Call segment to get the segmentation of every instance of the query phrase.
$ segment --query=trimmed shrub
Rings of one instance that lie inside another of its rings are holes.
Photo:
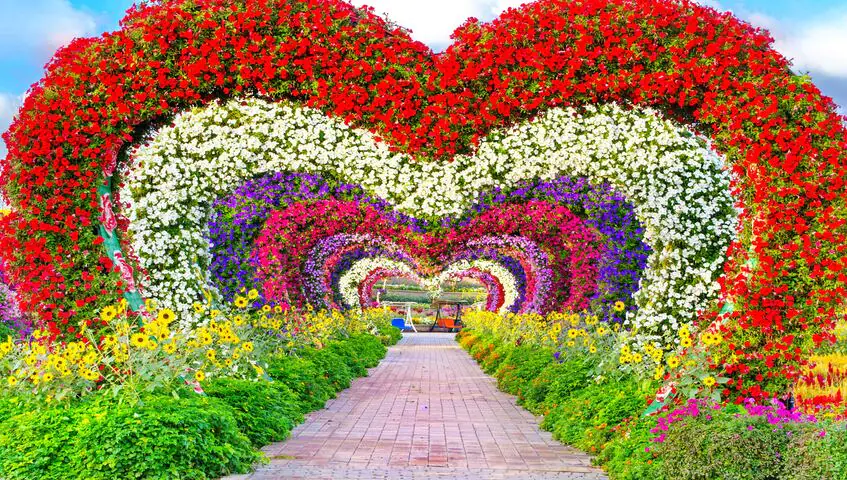
[[[553,351],[548,349],[524,346],[511,348],[508,355],[500,364],[494,376],[498,381],[498,387],[505,392],[518,396],[518,400],[522,405],[524,398],[524,394],[530,387],[531,381],[539,376],[544,369],[552,364],[553,358]]]
[[[297,397],[303,413],[323,408],[326,401],[335,395],[335,390],[330,382],[325,376],[315,374],[319,369],[314,363],[307,359],[285,355],[276,355],[269,358],[267,373],[275,381],[286,385]]]
[[[328,380],[332,388],[332,393],[330,398],[334,398],[336,392],[350,387],[354,375],[345,359],[330,349],[324,349],[318,350],[310,347],[299,351],[300,357],[309,361],[315,366],[316,370],[314,374],[322,376]]]
[[[224,378],[204,382],[203,387],[206,394],[217,399],[231,407],[240,431],[248,437],[254,446],[261,447],[275,441],[280,441],[287,438],[292,428],[304,419],[296,395],[284,384],[278,382],[252,381]]]
[[[784,480],[847,480],[847,432],[843,423],[820,426],[811,426],[793,437],[783,457],[785,465],[782,474]]]
[[[680,480],[780,480],[782,469],[782,453],[786,451],[791,437],[795,432],[795,424],[779,429],[760,417],[746,417],[736,418],[732,415],[716,411],[710,414],[687,418],[675,424],[669,429],[663,442],[657,445],[657,452],[662,458],[663,471],[667,477]]]
[[[20,414],[9,418],[0,425],[0,467],[6,480],[39,478],[43,480],[137,478],[184,478],[197,479],[214,478],[233,473],[245,473],[260,457],[247,438],[240,432],[230,407],[214,399],[195,395],[185,398],[150,396],[136,406],[88,402],[68,407],[45,408]]]

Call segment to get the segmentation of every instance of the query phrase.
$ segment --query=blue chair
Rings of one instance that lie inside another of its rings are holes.
[[[401,330],[401,331],[405,331],[405,320],[402,318],[393,318],[391,321],[392,326],[393,326]]]

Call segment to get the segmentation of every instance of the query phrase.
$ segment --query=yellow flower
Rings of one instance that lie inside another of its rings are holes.
[[[708,388],[710,388],[716,384],[716,380],[713,376],[708,376],[703,379],[703,384]]]
[[[248,302],[246,298],[242,296],[237,296],[234,301],[234,304],[239,308],[244,308],[247,306]]]
[[[663,368],[659,366],[660,367],[657,367],[655,371],[654,378],[656,380],[661,380],[664,376],[665,372]]]
[[[50,382],[54,379],[54,375],[53,374],[48,372],[43,375],[42,380],[45,382]]]
[[[596,329],[596,333],[601,336],[602,336],[609,332],[608,331],[604,326],[601,326]]]
[[[262,307],[262,311],[266,313],[270,312],[271,311],[271,307],[269,305],[265,305]]]
[[[211,349],[206,351],[206,358],[211,361],[214,361],[216,358],[216,351],[213,349]]]
[[[214,319],[221,313],[220,310],[219,310],[214,309],[210,311],[210,315],[212,319]]]
[[[277,313],[282,313],[283,310],[281,306],[278,305],[274,307],[274,312]]]
[[[9,376],[7,379],[7,382],[8,386],[13,387],[18,383],[18,382],[17,378],[13,376]]]
[[[597,350],[596,346],[592,345],[591,345],[589,349],[589,352],[592,353],[592,354],[597,352]]]
[[[251,352],[254,350],[254,346],[252,342],[244,342],[242,345],[242,349],[247,352]]]
[[[233,319],[233,321],[234,325],[239,326],[240,326],[244,325],[245,321],[244,318],[240,315],[236,315]]]
[[[136,333],[131,336],[130,341],[131,345],[137,348],[142,348],[146,346],[148,338],[146,334],[140,333]]]
[[[253,300],[257,299],[259,295],[258,291],[255,289],[251,289],[247,294],[248,299]]]
[[[677,356],[672,356],[667,358],[667,366],[673,369],[677,368],[680,364],[680,360]]]
[[[152,313],[152,311],[156,309],[157,305],[157,301],[151,298],[149,298],[145,300],[145,307],[147,311]]]
[[[565,344],[569,347],[573,347],[575,346],[575,342],[571,340],[572,341],[569,341]]]
[[[196,381],[200,382],[204,381],[206,377],[205,373],[201,370],[197,370],[199,371],[196,371],[194,377]]]
[[[100,314],[100,318],[107,323],[112,321],[117,315],[117,309],[112,305],[106,307],[102,310]]]
[[[158,312],[157,320],[163,324],[168,325],[172,323],[176,318],[175,314],[172,309],[165,308]]]
[[[172,354],[176,352],[176,344],[172,342],[168,343],[163,346],[163,351],[167,354]]]
[[[572,339],[576,338],[579,334],[577,330],[573,329],[569,329],[568,333],[568,337]]]
[[[680,340],[680,345],[685,348],[692,347],[693,343],[690,337],[685,337]]]
[[[621,312],[625,309],[625,305],[624,302],[620,301],[616,301],[618,302],[615,302],[613,307],[616,312]]]
[[[198,302],[194,302],[193,305],[193,307],[196,313],[201,314],[205,311],[205,306]]]

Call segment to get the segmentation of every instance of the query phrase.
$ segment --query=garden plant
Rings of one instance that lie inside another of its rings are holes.
[[[56,53],[4,137],[10,152],[0,163],[0,187],[11,208],[0,213],[0,478],[205,478],[246,471],[262,460],[257,448],[286,437],[294,425],[376,364],[401,336],[375,298],[381,281],[402,276],[436,295],[445,283],[471,279],[486,291],[480,309],[468,315],[457,341],[560,440],[593,454],[614,479],[847,479],[845,304],[847,281],[847,129],[833,102],[774,49],[768,32],[689,0],[537,0],[509,10],[488,24],[470,18],[453,33],[453,44],[437,55],[397,24],[341,0],[162,0],[138,2],[114,32],[74,41]]]

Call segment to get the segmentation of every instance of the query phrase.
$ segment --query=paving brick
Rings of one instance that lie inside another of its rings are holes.
[[[538,427],[539,419],[515,404],[515,397],[499,392],[493,379],[483,373],[478,366],[455,342],[453,334],[406,334],[399,344],[389,349],[387,357],[365,378],[355,380],[351,388],[342,392],[322,410],[308,415],[306,421],[297,427],[287,441],[270,445],[262,449],[271,461],[250,475],[230,476],[225,480],[316,479],[349,480],[512,479],[536,479],[603,480],[607,478],[602,471],[591,466],[588,455],[559,443]]]

